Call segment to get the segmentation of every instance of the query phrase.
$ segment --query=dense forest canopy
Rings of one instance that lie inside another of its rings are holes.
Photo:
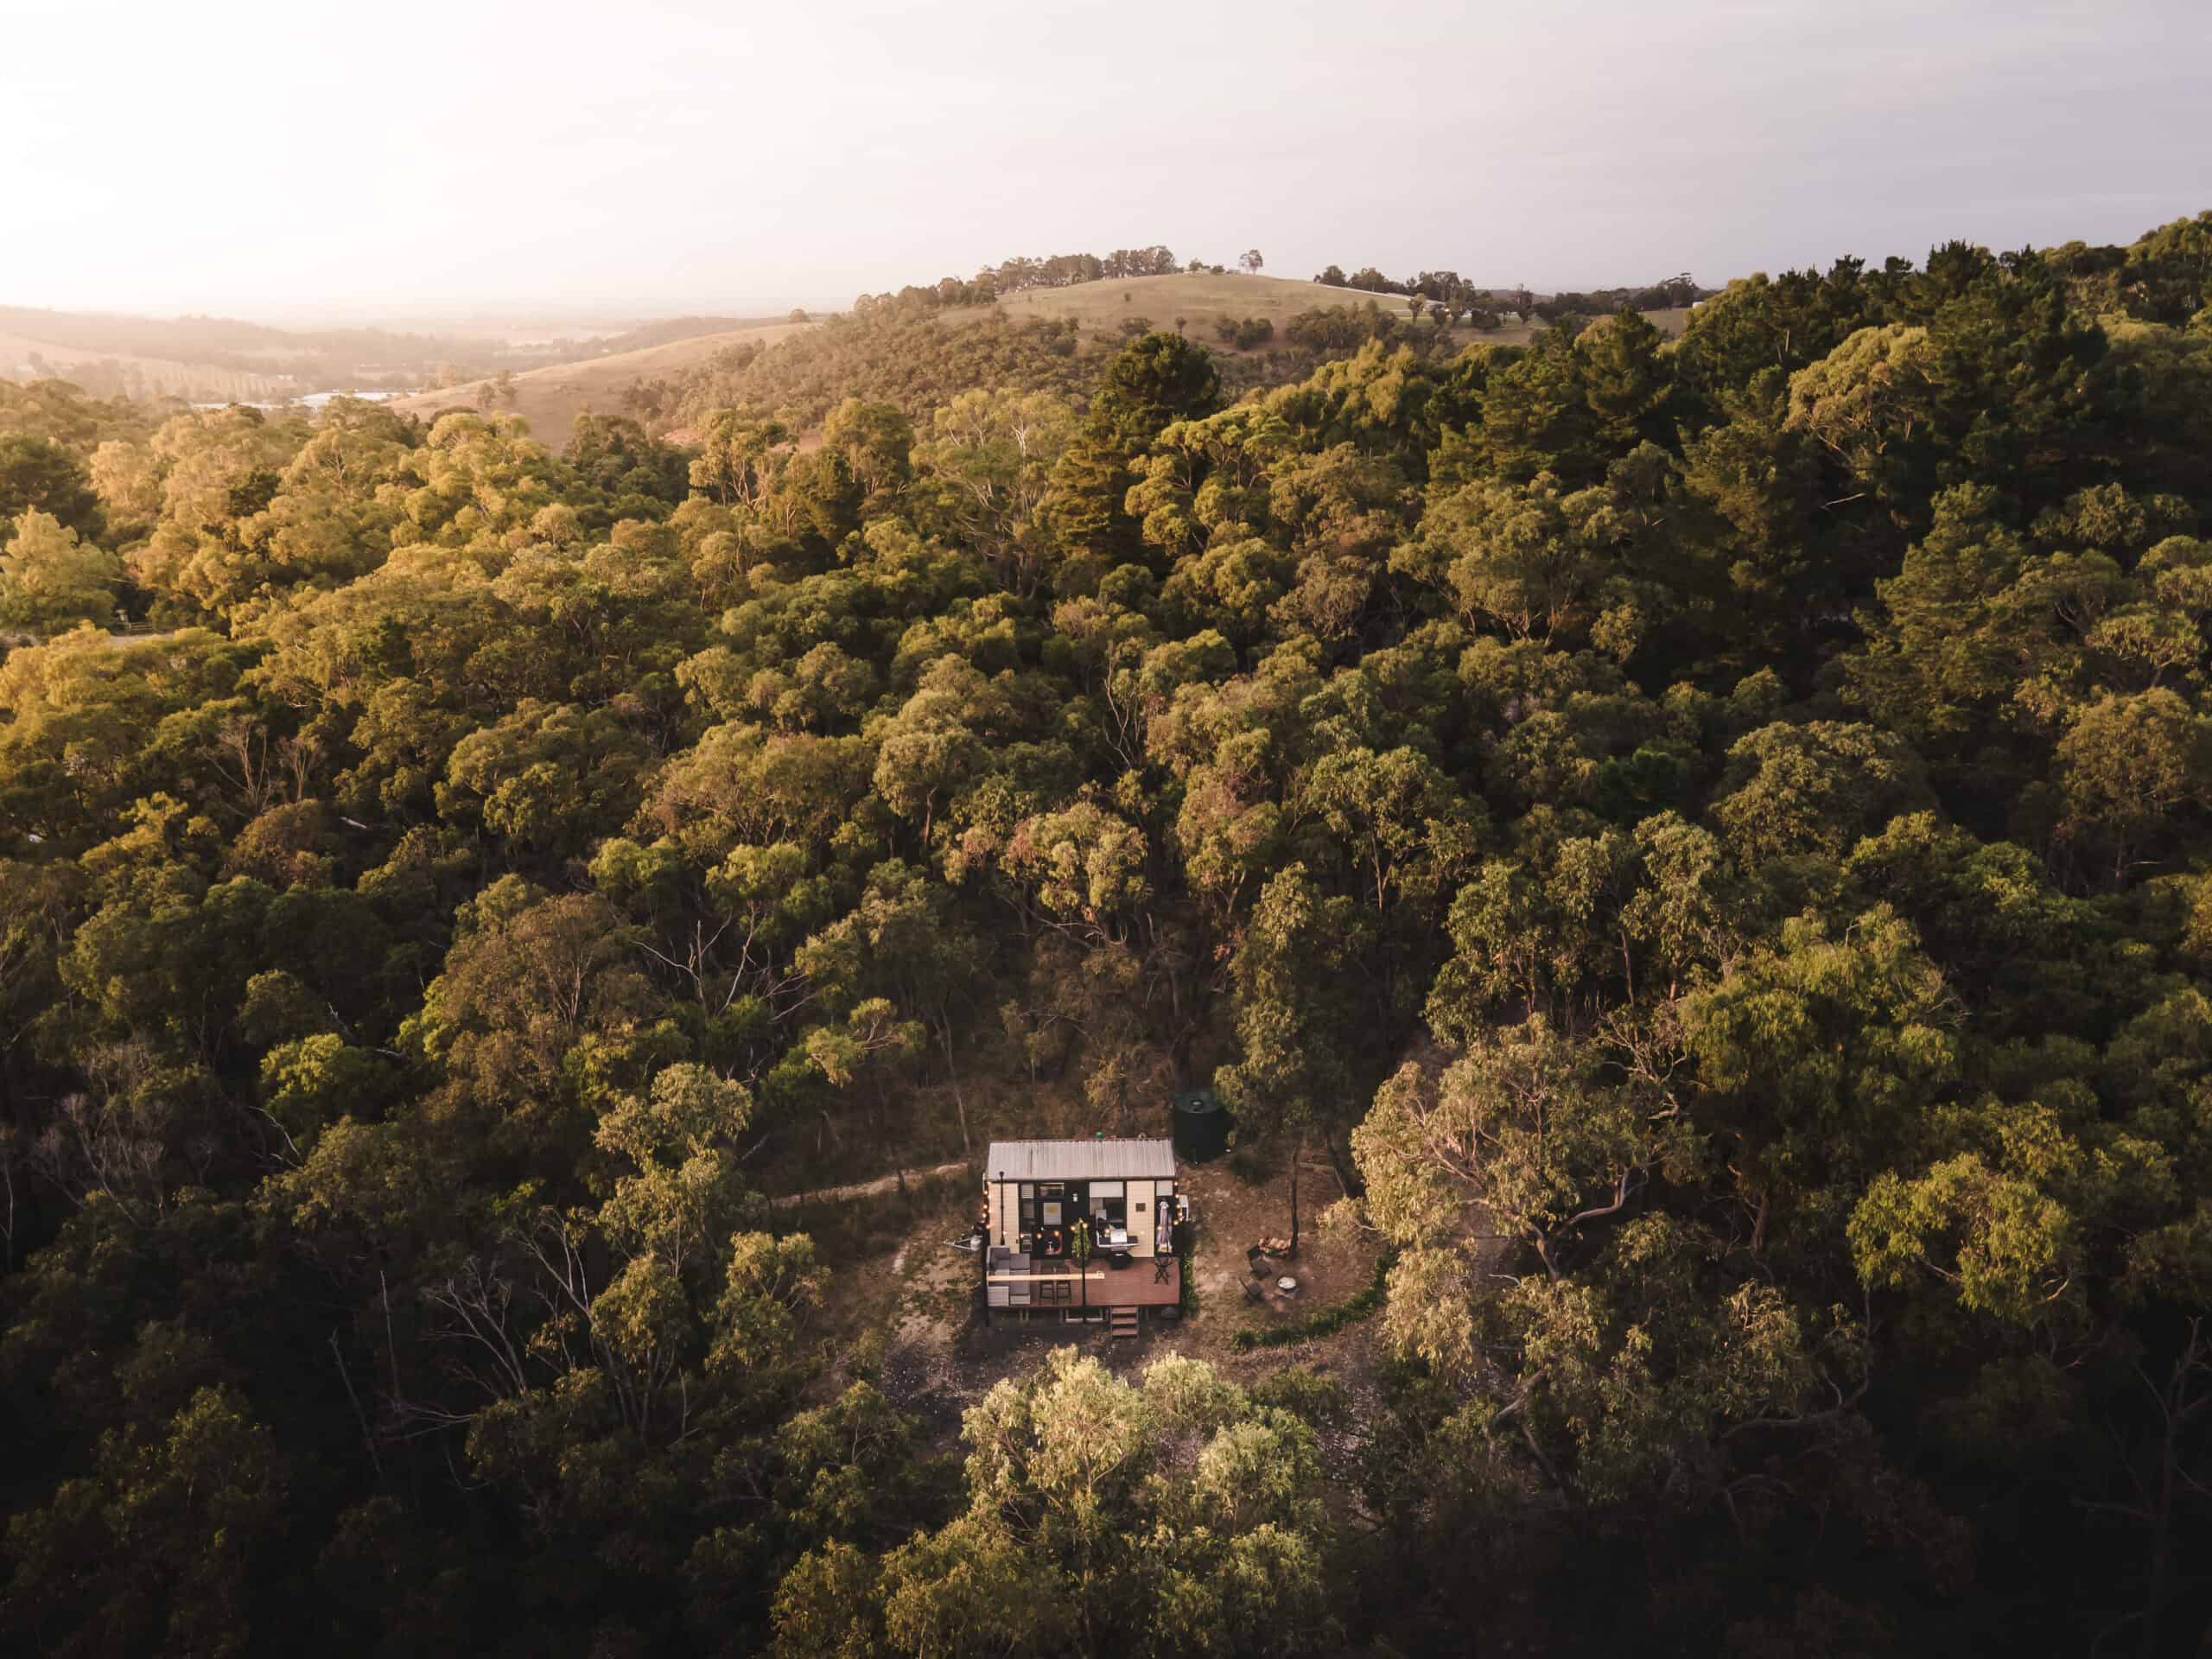
[[[160,410],[45,382],[0,400],[0,1408],[10,1424],[0,1630],[11,1650],[60,1654],[1216,1654],[2197,1652],[2212,1612],[2212,213],[2120,246],[1931,255],[1732,282],[1669,342],[1632,309],[1514,346],[1369,338],[1241,392],[1199,342],[1162,330],[1088,357],[1050,328],[945,330],[916,305],[823,328],[681,388],[683,443],[607,416],[536,435],[509,415]],[[1285,1352],[1246,1376],[1182,1357],[1120,1372],[1064,1351],[998,1382],[952,1444],[928,1433],[868,1344],[837,1338],[844,1247],[767,1196],[980,1148],[1045,1075],[1113,1125],[1142,1077],[1217,1087],[1246,1145],[1342,1172],[1326,1222],[1388,1246],[1375,1385],[1357,1400]]]

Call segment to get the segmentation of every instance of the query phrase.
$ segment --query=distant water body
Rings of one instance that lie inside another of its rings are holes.
[[[400,389],[331,390],[318,391],[281,401],[230,400],[193,404],[193,408],[208,410],[238,406],[265,410],[274,410],[296,404],[319,412],[334,399],[343,397],[373,403],[389,401],[413,395],[416,388]]]

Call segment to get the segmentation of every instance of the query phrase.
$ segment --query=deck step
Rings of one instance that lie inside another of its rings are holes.
[[[1116,1338],[1135,1338],[1139,1333],[1139,1318],[1137,1310],[1133,1307],[1116,1307],[1109,1310],[1109,1330],[1111,1336]]]

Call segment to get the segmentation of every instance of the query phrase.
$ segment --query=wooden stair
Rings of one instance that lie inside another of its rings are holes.
[[[1110,1309],[1109,1314],[1109,1333],[1112,1338],[1135,1339],[1139,1334],[1139,1312],[1135,1306],[1117,1306]]]

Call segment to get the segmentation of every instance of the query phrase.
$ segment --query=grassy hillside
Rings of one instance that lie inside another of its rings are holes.
[[[1304,312],[1336,307],[1363,307],[1370,302],[1401,321],[1408,315],[1403,296],[1240,273],[1181,272],[1164,276],[1104,280],[1063,287],[1024,289],[994,304],[946,312],[943,316],[955,321],[998,315],[1016,321],[1035,319],[1073,320],[1090,343],[1091,336],[1116,339],[1128,318],[1146,318],[1156,327],[1172,329],[1182,317],[1187,334],[1217,351],[1226,350],[1215,334],[1217,322],[1262,316],[1274,324],[1279,341],[1288,322]],[[1482,334],[1465,327],[1453,332],[1461,339],[1499,344],[1525,344],[1542,325],[1523,323]],[[1689,313],[1679,310],[1647,312],[1646,315],[1666,334],[1680,334]]]
[[[99,395],[175,396],[207,400],[232,398],[250,401],[285,397],[296,388],[287,378],[226,365],[141,354],[10,332],[0,332],[0,379],[26,384],[49,377],[70,380]]]
[[[1362,304],[1371,296],[1305,282],[1244,275],[1181,272],[1165,276],[1103,280],[1062,288],[1034,288],[1009,296],[989,306],[945,313],[953,321],[996,312],[1012,320],[1072,319],[1084,333],[1115,335],[1129,317],[1148,317],[1156,327],[1173,328],[1178,317],[1186,318],[1186,332],[1212,346],[1214,324],[1224,318],[1267,317],[1280,332],[1290,320],[1303,312],[1334,305]],[[1402,302],[1383,296],[1384,302],[1403,315]]]
[[[766,346],[805,330],[812,324],[775,322],[687,338],[627,353],[526,372],[513,376],[514,402],[499,405],[523,416],[535,437],[556,449],[566,445],[575,415],[587,410],[601,413],[623,413],[623,395],[639,378],[677,376],[706,365],[720,352],[748,343]],[[480,380],[396,401],[392,408],[428,418],[454,409],[475,410],[490,381]]]

